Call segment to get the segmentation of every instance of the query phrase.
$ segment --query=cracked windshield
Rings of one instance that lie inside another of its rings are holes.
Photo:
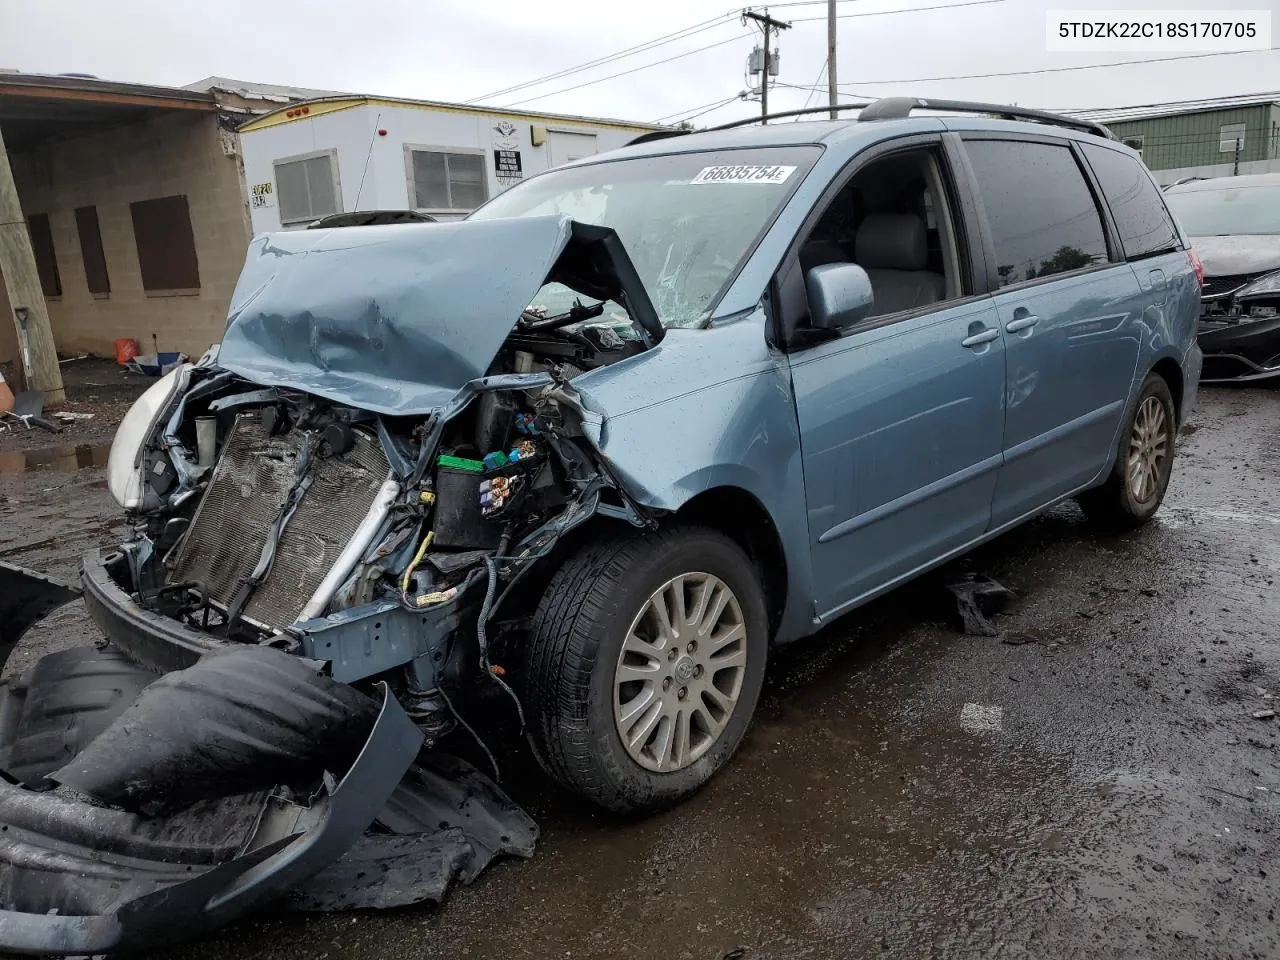
[[[665,327],[693,327],[706,318],[741,262],[817,157],[817,148],[797,147],[652,157],[567,168],[534,179],[503,194],[473,214],[471,220],[563,214],[584,223],[611,227],[618,233]],[[532,305],[556,314],[571,307],[575,294],[557,284],[547,284]],[[605,317],[615,321],[621,308],[610,304]]]

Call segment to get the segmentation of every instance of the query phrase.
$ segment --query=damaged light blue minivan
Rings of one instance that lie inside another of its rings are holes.
[[[191,936],[274,896],[305,908],[397,905],[440,897],[451,878],[471,879],[494,854],[531,854],[537,828],[481,772],[448,755],[490,735],[494,715],[526,733],[545,769],[566,787],[615,812],[651,811],[689,796],[728,760],[751,722],[771,645],[789,642],[1069,497],[1106,524],[1139,525],[1158,509],[1171,475],[1176,431],[1192,406],[1202,358],[1194,340],[1201,296],[1196,262],[1139,156],[1090,123],[1011,107],[890,99],[865,106],[856,119],[663,134],[526,180],[460,221],[282,232],[253,240],[221,348],[159,381],[125,418],[110,455],[109,488],[132,519],[127,540],[87,555],[78,587],[0,567],[2,640],[11,648],[28,624],[79,592],[108,643],[59,655],[23,682],[21,705],[0,709],[1,949],[88,954]],[[78,721],[49,725],[53,702]]]

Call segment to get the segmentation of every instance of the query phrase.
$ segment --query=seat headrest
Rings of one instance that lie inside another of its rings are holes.
[[[878,212],[867,215],[858,229],[855,244],[855,259],[861,267],[918,271],[926,269],[928,256],[925,223],[916,214]]]

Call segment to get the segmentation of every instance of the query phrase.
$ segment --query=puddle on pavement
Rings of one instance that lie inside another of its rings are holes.
[[[111,443],[53,447],[23,451],[0,451],[0,475],[14,474],[39,470],[72,471],[94,467],[104,467],[107,462]]]

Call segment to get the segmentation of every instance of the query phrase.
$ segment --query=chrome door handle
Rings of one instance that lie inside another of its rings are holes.
[[[1000,336],[998,328],[986,328],[965,338],[960,342],[963,347],[970,348],[991,342],[997,339]]]
[[[1029,314],[1013,320],[1007,324],[1005,328],[1007,332],[1013,333],[1032,328],[1039,323],[1040,318],[1038,316]]]

